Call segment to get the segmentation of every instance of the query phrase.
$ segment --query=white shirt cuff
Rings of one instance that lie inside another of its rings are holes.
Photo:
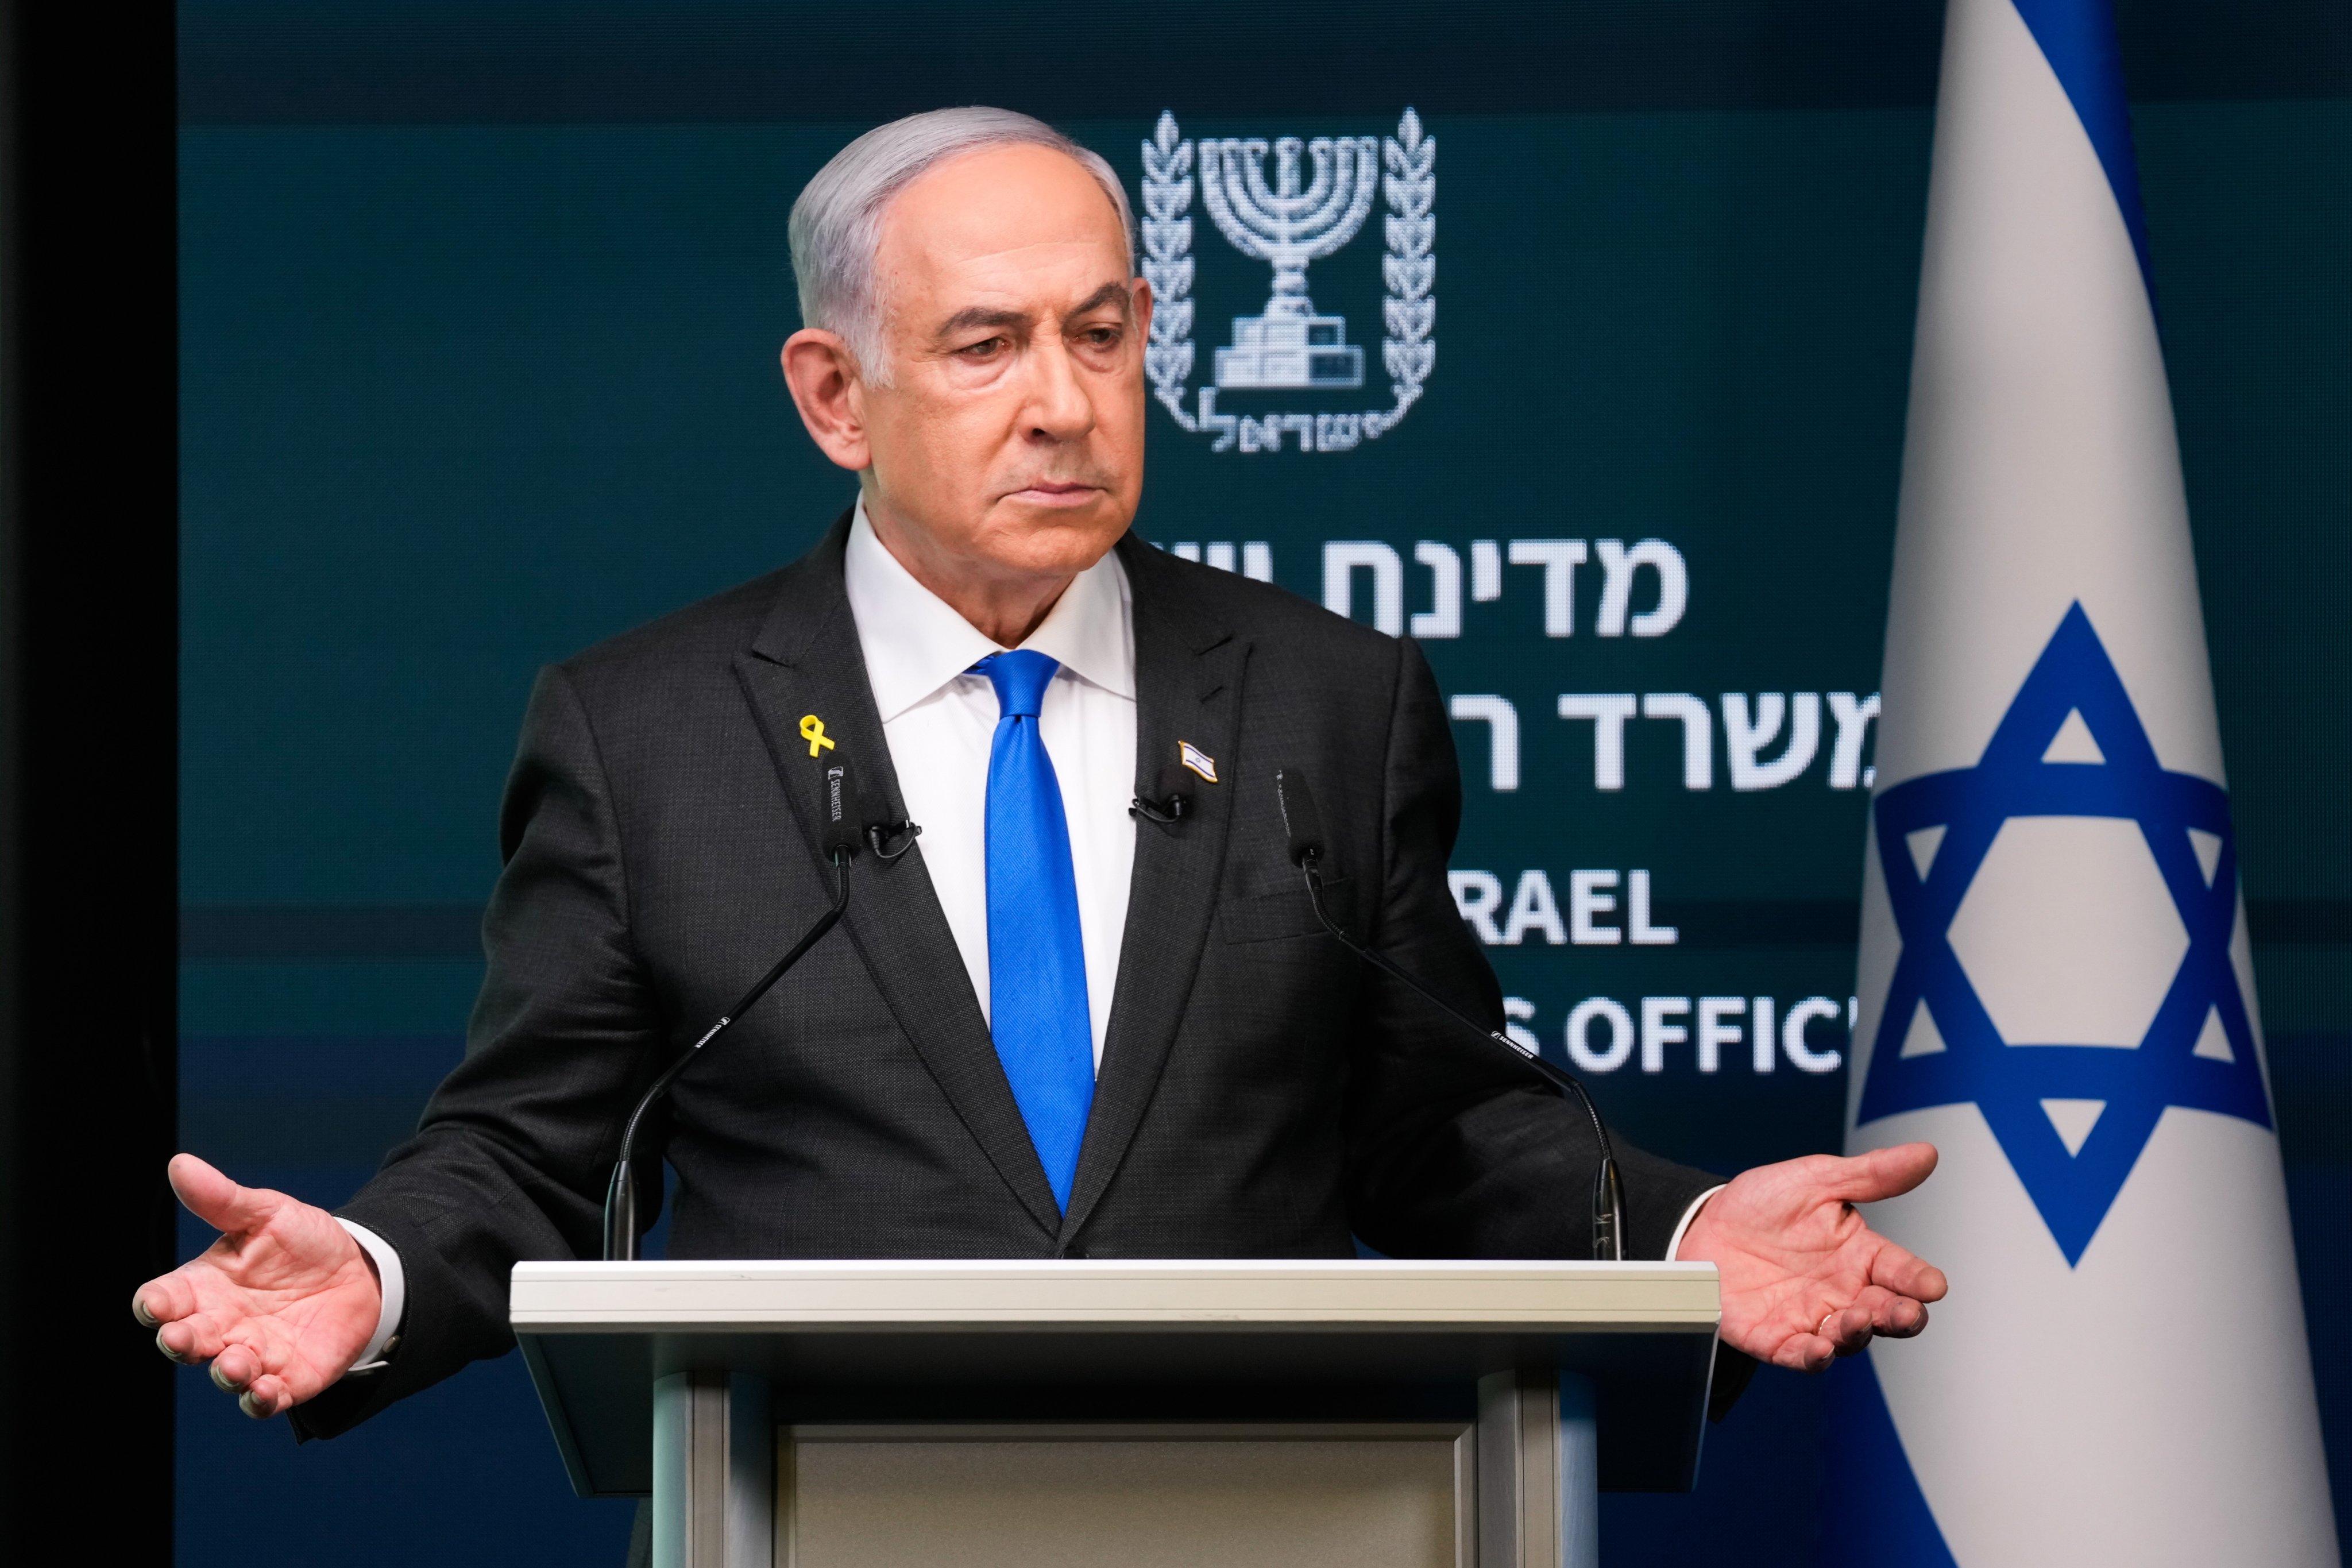
[[[373,1333],[346,1373],[371,1373],[388,1365],[387,1353],[393,1347],[404,1309],[404,1278],[399,1254],[392,1246],[368,1228],[339,1216],[337,1221],[364,1250],[375,1264],[382,1297],[379,1319]]]
[[[1707,1201],[1722,1191],[1727,1184],[1719,1184],[1698,1195],[1686,1209],[1671,1237],[1664,1257],[1665,1261],[1675,1261],[1683,1240],[1687,1230]]]

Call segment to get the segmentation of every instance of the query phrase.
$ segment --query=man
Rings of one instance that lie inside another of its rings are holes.
[[[203,1362],[256,1417],[295,1409],[299,1430],[325,1436],[509,1343],[506,1281],[517,1258],[593,1256],[622,1118],[643,1089],[831,900],[834,874],[819,851],[824,770],[851,768],[876,818],[922,826],[908,853],[856,859],[846,921],[677,1080],[664,1134],[639,1146],[679,1175],[669,1251],[681,1258],[1349,1256],[1353,1236],[1400,1257],[1586,1257],[1591,1131],[1529,1070],[1349,955],[1324,933],[1285,852],[1273,771],[1306,770],[1322,803],[1331,905],[1359,938],[1496,1024],[1500,996],[1445,885],[1460,795],[1445,711],[1420,652],[1269,587],[1162,555],[1129,534],[1142,479],[1150,286],[1133,276],[1126,198],[1105,163],[1025,116],[960,109],[899,121],[856,141],[810,183],[791,219],[804,328],[783,346],[783,372],[811,437],[858,481],[857,505],[799,563],[544,671],[531,701],[501,819],[506,866],[484,924],[488,967],[465,1061],[436,1093],[418,1131],[339,1215],[234,1183],[187,1154],[171,1171],[189,1208],[226,1233],[203,1257],[139,1289],[133,1308],[173,1360]],[[1803,1369],[1923,1325],[1942,1275],[1869,1231],[1851,1206],[1916,1186],[1936,1157],[1922,1144],[1849,1161],[1821,1156],[1749,1172],[1727,1184],[1633,1152],[1622,1153],[1629,1256],[1714,1260],[1724,1277],[1724,1341],[1749,1355]],[[1129,810],[1182,779],[1191,808],[1171,822]]]

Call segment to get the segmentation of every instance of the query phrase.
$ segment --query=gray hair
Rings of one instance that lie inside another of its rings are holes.
[[[1107,161],[1041,121],[1013,110],[974,106],[937,110],[909,116],[866,132],[834,156],[811,180],[793,205],[789,219],[790,247],[803,325],[835,331],[845,340],[868,380],[886,385],[889,379],[874,276],[882,216],[892,198],[931,168],[961,153],[1003,145],[1039,145],[1068,155],[1091,173],[1117,210],[1132,272],[1134,220],[1122,184]]]

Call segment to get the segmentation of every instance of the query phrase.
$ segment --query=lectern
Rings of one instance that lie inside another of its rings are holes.
[[[1598,1568],[1597,1489],[1686,1490],[1696,1477],[1720,1306],[1713,1265],[1654,1263],[1054,1260],[932,1262],[523,1263],[512,1275],[511,1319],[574,1487],[583,1496],[652,1496],[656,1568]]]

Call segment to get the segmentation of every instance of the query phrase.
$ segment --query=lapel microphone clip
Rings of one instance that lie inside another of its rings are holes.
[[[1191,792],[1184,783],[1182,770],[1175,765],[1163,770],[1157,783],[1157,798],[1139,791],[1129,809],[1129,815],[1163,826],[1173,826],[1191,815],[1192,803]]]
[[[866,844],[877,859],[885,862],[895,861],[913,848],[923,829],[919,824],[903,819],[898,822],[867,824],[864,831]],[[895,840],[896,847],[890,847]]]

